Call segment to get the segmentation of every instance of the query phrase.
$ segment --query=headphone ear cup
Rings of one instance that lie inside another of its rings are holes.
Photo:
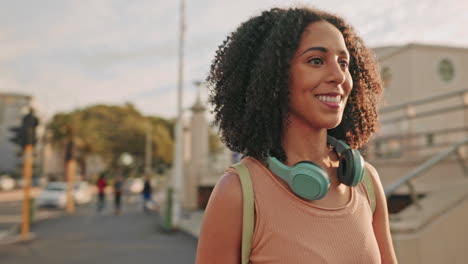
[[[346,149],[340,153],[340,163],[338,169],[338,178],[340,182],[348,186],[355,186],[361,182],[363,177],[364,167],[364,162],[362,157],[359,152],[359,151],[351,149]]]
[[[320,166],[312,162],[306,161],[302,161],[293,166],[291,170],[291,179],[290,186],[293,191],[299,196],[305,199],[312,200],[318,200],[323,198],[327,194],[329,187],[330,183],[328,175]]]
[[[305,199],[312,200],[322,199],[328,191],[330,183],[328,175],[320,166],[312,162],[306,161],[299,162],[291,167],[287,166],[274,157],[268,157],[266,161],[267,161],[269,168],[272,172],[287,182],[292,191],[299,196]]]

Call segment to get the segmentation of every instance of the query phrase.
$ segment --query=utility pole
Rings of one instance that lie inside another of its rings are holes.
[[[33,167],[33,147],[36,142],[36,128],[39,123],[37,118],[34,115],[32,108],[31,108],[29,113],[23,117],[21,126],[10,128],[10,130],[14,132],[14,137],[9,140],[23,148],[23,168],[22,172],[24,181],[23,191],[24,189],[23,199],[22,214],[21,237],[22,240],[29,240],[30,226],[31,198],[30,191],[32,179]]]
[[[149,120],[147,124],[146,135],[145,154],[145,163],[144,172],[145,176],[151,176],[152,172],[152,143],[151,139],[152,129],[152,125],[150,121]]]
[[[74,181],[76,169],[76,163],[74,155],[74,150],[75,146],[74,145],[73,134],[70,128],[69,132],[69,141],[67,144],[65,153],[66,175],[66,179],[68,184],[67,193],[67,199],[66,210],[68,214],[72,214],[75,212],[74,195]]]
[[[185,33],[185,0],[181,0],[180,13],[180,26],[179,49],[179,62],[178,81],[177,104],[177,118],[175,136],[176,140],[175,145],[173,174],[172,184],[173,188],[173,197],[172,224],[171,228],[176,228],[179,226],[181,211],[181,204],[183,197],[183,180],[184,172],[183,168],[184,164],[184,157],[183,153],[184,149],[183,143],[183,131],[182,108],[183,86],[184,41]]]
[[[24,183],[23,190],[24,192],[23,196],[22,215],[21,236],[22,240],[28,240],[30,231],[30,205],[31,207],[30,201],[31,197],[30,195],[30,191],[32,179],[33,155],[33,144],[28,144],[24,147],[23,166],[23,173]]]

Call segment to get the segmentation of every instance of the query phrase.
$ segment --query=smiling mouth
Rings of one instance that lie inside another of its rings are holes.
[[[341,106],[341,102],[342,96],[340,95],[335,95],[331,96],[327,95],[317,95],[316,98],[324,104],[331,108],[337,109],[338,108]]]

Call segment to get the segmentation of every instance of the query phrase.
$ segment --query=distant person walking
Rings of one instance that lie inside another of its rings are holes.
[[[143,208],[144,212],[148,212],[150,210],[149,203],[152,206],[156,205],[152,199],[152,187],[150,182],[149,177],[145,177],[143,191],[142,189],[143,203]]]
[[[114,203],[115,215],[120,215],[121,211],[121,199],[123,187],[123,180],[122,176],[117,176],[114,181],[113,187],[114,191]]]
[[[105,205],[105,190],[107,183],[105,179],[103,174],[101,174],[97,182],[98,194],[98,200],[97,207],[97,211],[100,212],[104,209]]]

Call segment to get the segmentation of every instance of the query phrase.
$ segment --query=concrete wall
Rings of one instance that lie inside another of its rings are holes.
[[[189,138],[186,142],[188,147],[184,152],[189,153],[187,162],[186,163],[186,170],[184,180],[184,198],[183,207],[190,209],[194,209],[198,207],[198,194],[200,183],[200,178],[207,174],[209,170],[208,155],[209,157],[209,125],[205,116],[205,108],[200,101],[198,97],[192,108],[192,116],[189,128],[187,132]]]
[[[468,76],[464,73],[468,73],[468,48],[456,48],[440,46],[410,44],[389,50],[388,48],[375,48],[374,51],[376,53],[381,69],[388,67],[392,76],[390,84],[385,87],[384,98],[385,106],[391,106],[426,97],[433,95],[442,94],[452,91],[468,88]],[[439,62],[445,58],[449,59],[454,64],[455,72],[454,79],[448,82],[444,81],[439,77],[438,70]]]
[[[466,219],[468,219],[468,178],[465,178],[465,182],[461,183],[456,186],[447,186],[441,190],[430,193],[427,198],[421,201],[422,209],[418,209],[414,206],[410,207],[403,211],[390,222],[393,240],[398,260],[400,264],[435,264],[444,263],[457,264],[468,263],[468,230],[466,227]]]
[[[12,127],[21,125],[21,117],[28,112],[26,108],[30,105],[32,99],[30,96],[13,94],[3,93],[0,96],[0,172],[6,172],[8,173],[19,172],[18,167],[20,159],[17,155],[21,148],[8,140],[13,137],[13,133],[8,129]]]
[[[442,186],[454,184],[467,178],[464,174],[463,168],[457,159],[452,155],[442,162],[429,169],[413,181],[417,190],[423,191],[436,189]],[[411,159],[410,158],[394,160],[379,160],[369,161],[377,170],[381,179],[384,189],[416,168],[428,158],[416,158]],[[403,186],[397,190],[397,193],[407,193],[408,191],[407,186]]]
[[[426,45],[410,44],[405,46],[389,48],[375,48],[380,67],[390,69],[391,81],[385,86],[383,107],[390,107],[416,100],[444,94],[468,88],[468,76],[464,73],[468,72],[468,49]],[[402,109],[397,112],[381,114],[380,118],[382,122],[381,128],[376,137],[382,137],[399,134],[407,134],[424,133],[447,128],[455,128],[468,127],[468,111],[461,109],[456,111],[437,114],[411,120],[403,120],[399,122],[389,123],[383,122],[389,118],[405,115],[407,109]],[[415,107],[411,110],[416,114],[430,110],[434,110],[454,106],[462,106],[468,102],[464,102],[464,96],[458,96]],[[447,59],[453,64],[455,71],[453,80],[443,81],[439,73],[439,64],[442,59]],[[434,135],[433,144],[443,144],[447,142],[453,142],[463,139],[468,133],[460,131],[456,133]],[[398,148],[398,144],[424,145],[427,141],[427,137],[411,138],[401,142],[393,142],[391,146],[385,146],[385,148]],[[434,153],[439,150],[431,150],[427,149],[413,150],[405,154],[416,155],[424,155],[430,152]]]

